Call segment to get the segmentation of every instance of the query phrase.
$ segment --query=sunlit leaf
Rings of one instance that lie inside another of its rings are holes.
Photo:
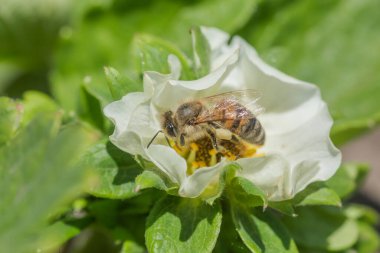
[[[87,190],[91,194],[95,196],[114,199],[121,199],[135,197],[138,193],[136,190],[135,180],[136,176],[140,174],[142,170],[133,159],[132,156],[120,150],[109,142],[103,142],[94,146],[86,155],[83,162],[85,164],[92,169],[92,173],[95,177],[94,181]]]
[[[57,116],[42,115],[30,123],[27,127],[14,138],[10,144],[0,149],[0,191],[2,195],[0,210],[2,217],[0,221],[0,244],[3,251],[8,252],[30,252],[36,250],[38,237],[45,227],[49,217],[56,214],[60,206],[74,196],[80,193],[85,174],[86,168],[78,165],[76,161],[83,151],[96,137],[82,127],[75,125],[65,127],[64,131],[59,131],[60,122]]]
[[[188,253],[197,252],[201,253],[211,252],[215,245],[220,229],[222,217],[220,204],[216,202],[211,206],[198,199],[181,198],[169,196],[156,203],[149,216],[147,221],[146,232],[146,244],[149,252],[153,253],[164,252],[179,252]]]
[[[23,107],[21,103],[6,97],[0,97],[0,147],[13,137],[16,131],[20,125],[23,113]]]

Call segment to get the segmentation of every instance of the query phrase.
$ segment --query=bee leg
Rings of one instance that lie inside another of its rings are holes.
[[[213,131],[209,129],[207,129],[207,133],[209,134],[212,144],[215,150],[218,150],[218,146],[217,142],[216,137]]]

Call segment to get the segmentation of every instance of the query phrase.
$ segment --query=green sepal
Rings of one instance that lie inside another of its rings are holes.
[[[296,195],[292,201],[295,206],[318,205],[323,205],[336,206],[340,207],[342,205],[339,196],[336,194],[337,193],[328,187],[322,182],[316,182],[311,184],[307,187],[307,188]]]
[[[102,107],[101,100],[92,93],[90,91],[89,85],[83,84],[80,89],[80,105],[78,110],[78,114],[80,118],[98,129],[104,132],[106,127],[106,122],[109,123],[105,119],[102,109]]]
[[[169,186],[167,182],[155,172],[153,171],[148,170],[144,170],[141,174],[136,177],[135,181],[136,185],[136,189],[139,190],[150,188],[154,188],[165,191],[169,191],[178,188],[174,186]]]
[[[142,91],[143,86],[141,82],[141,81],[132,80],[131,78],[126,75],[122,75],[115,69],[111,67],[104,67],[104,71],[106,76],[108,87],[112,96],[114,100],[118,100],[122,98],[122,97],[131,92],[140,91]]]
[[[292,200],[285,200],[283,201],[270,201],[268,205],[271,208],[281,213],[289,216],[296,217],[297,215]]]
[[[168,60],[169,55],[173,55],[177,57],[181,65],[182,69],[181,75],[181,79],[193,79],[193,76],[187,56],[183,53],[174,45],[169,42],[153,36],[144,34],[140,34],[134,37],[133,43],[133,47],[135,52],[136,61],[139,65],[140,72],[143,73],[146,71],[154,71],[163,74],[170,74],[171,70],[169,65]]]
[[[267,197],[263,191],[259,188],[255,186],[252,182],[247,179],[240,177],[235,177],[231,182],[228,189],[228,193],[230,200],[234,202],[238,202],[249,207],[263,206],[264,210],[267,207],[268,203]]]

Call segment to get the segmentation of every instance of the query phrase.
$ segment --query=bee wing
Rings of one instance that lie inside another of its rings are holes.
[[[227,92],[212,96],[206,97],[201,100],[207,109],[202,112],[197,118],[196,123],[201,123],[213,121],[217,121],[239,119],[248,119],[256,117],[259,114],[264,111],[264,108],[260,106],[257,102],[261,98],[261,93],[256,90],[250,89],[242,90]]]

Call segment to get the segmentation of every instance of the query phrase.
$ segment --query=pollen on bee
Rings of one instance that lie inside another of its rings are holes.
[[[214,148],[213,144],[210,138],[205,137],[195,141],[191,143],[186,147],[182,147],[173,141],[170,141],[170,144],[175,151],[180,155],[186,159],[188,169],[187,170],[188,175],[194,174],[195,170],[200,169],[203,167],[213,166],[222,160],[222,156],[229,160],[235,160],[239,158],[256,157],[262,156],[264,154],[258,154],[257,151],[260,147],[260,146],[252,144],[242,141],[236,142],[225,140],[220,141],[218,146],[218,150]]]

